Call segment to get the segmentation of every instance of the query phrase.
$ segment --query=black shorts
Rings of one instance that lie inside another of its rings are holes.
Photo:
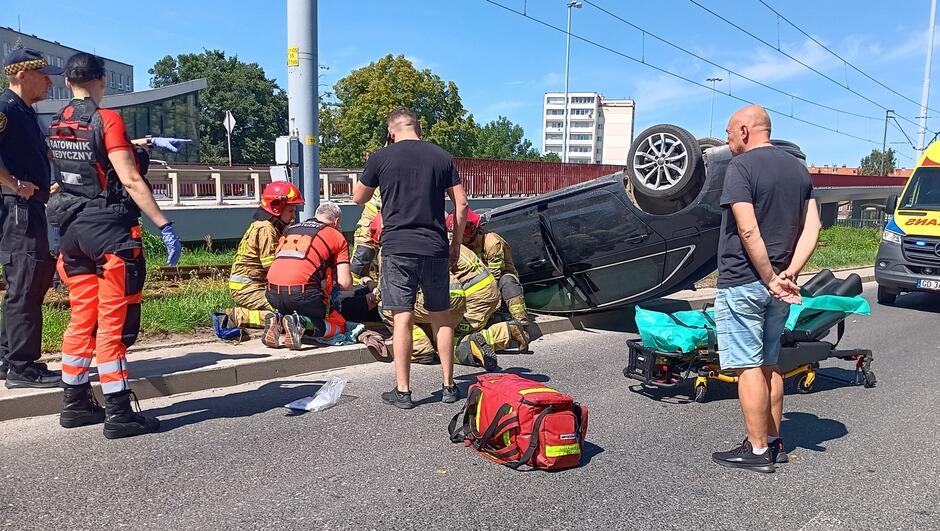
[[[381,259],[381,270],[380,275],[382,303],[383,309],[394,311],[414,311],[418,288],[423,292],[426,310],[430,312],[448,311],[450,305],[449,286],[450,282],[449,267],[449,259],[404,254],[396,255],[387,255],[383,253]]]

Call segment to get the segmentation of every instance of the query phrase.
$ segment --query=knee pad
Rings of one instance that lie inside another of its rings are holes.
[[[499,287],[503,300],[508,300],[523,295],[523,289],[519,280],[519,279],[512,275],[505,274],[500,277],[499,283]]]
[[[377,252],[376,248],[370,245],[365,244],[355,245],[352,257],[350,261],[350,270],[352,274],[360,277],[367,276],[371,268]]]

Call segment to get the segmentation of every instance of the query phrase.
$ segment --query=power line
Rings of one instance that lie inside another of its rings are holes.
[[[878,120],[878,118],[836,108],[810,100],[772,86],[749,77],[710,60],[678,45],[643,28],[613,13],[589,0],[583,0],[583,3],[587,4],[631,27],[663,43],[724,71],[728,72],[748,81],[788,97],[816,106],[839,113],[867,119]]]
[[[637,58],[577,34],[571,32],[572,37],[618,56],[643,65],[660,72],[708,90],[722,94],[747,104],[756,104],[756,102],[728,93],[717,90],[699,82],[648,62],[643,58]],[[810,121],[788,113],[770,107],[764,106],[766,110],[802,123],[851,138],[877,145],[881,145],[870,139],[844,132],[825,125]],[[567,33],[565,29],[553,25],[540,19],[531,16],[524,12],[499,3],[494,0],[483,0],[488,3],[525,18],[563,34]]]
[[[920,107],[920,103],[916,100],[912,99],[888,86],[879,80],[873,77],[829,48],[790,20],[763,0],[759,0],[765,7],[776,15],[781,19],[812,41],[861,75],[901,98]],[[928,110],[935,112],[940,112],[935,110],[928,107]]]
[[[831,82],[865,100],[883,110],[888,110],[888,108],[853,89],[846,83],[842,83],[781,49],[753,33],[703,5],[696,0],[688,0],[693,4],[724,22],[774,50]],[[903,116],[899,116],[904,120],[920,128],[918,123]]]

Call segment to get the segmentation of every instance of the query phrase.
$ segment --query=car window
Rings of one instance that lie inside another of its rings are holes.
[[[617,254],[631,250],[636,245],[628,241],[628,237],[640,234],[649,234],[650,229],[640,220],[611,192],[600,190],[584,196],[560,201],[550,206],[549,217],[554,237],[560,254],[567,264],[576,264],[598,257]]]

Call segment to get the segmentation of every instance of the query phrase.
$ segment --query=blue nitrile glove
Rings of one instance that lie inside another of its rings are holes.
[[[167,251],[167,266],[176,266],[180,258],[181,252],[181,242],[173,226],[173,222],[171,221],[160,228],[161,236],[162,239]]]
[[[169,151],[173,153],[177,153],[183,143],[187,143],[193,141],[190,139],[185,139],[162,137],[152,137],[150,140],[153,147]]]

